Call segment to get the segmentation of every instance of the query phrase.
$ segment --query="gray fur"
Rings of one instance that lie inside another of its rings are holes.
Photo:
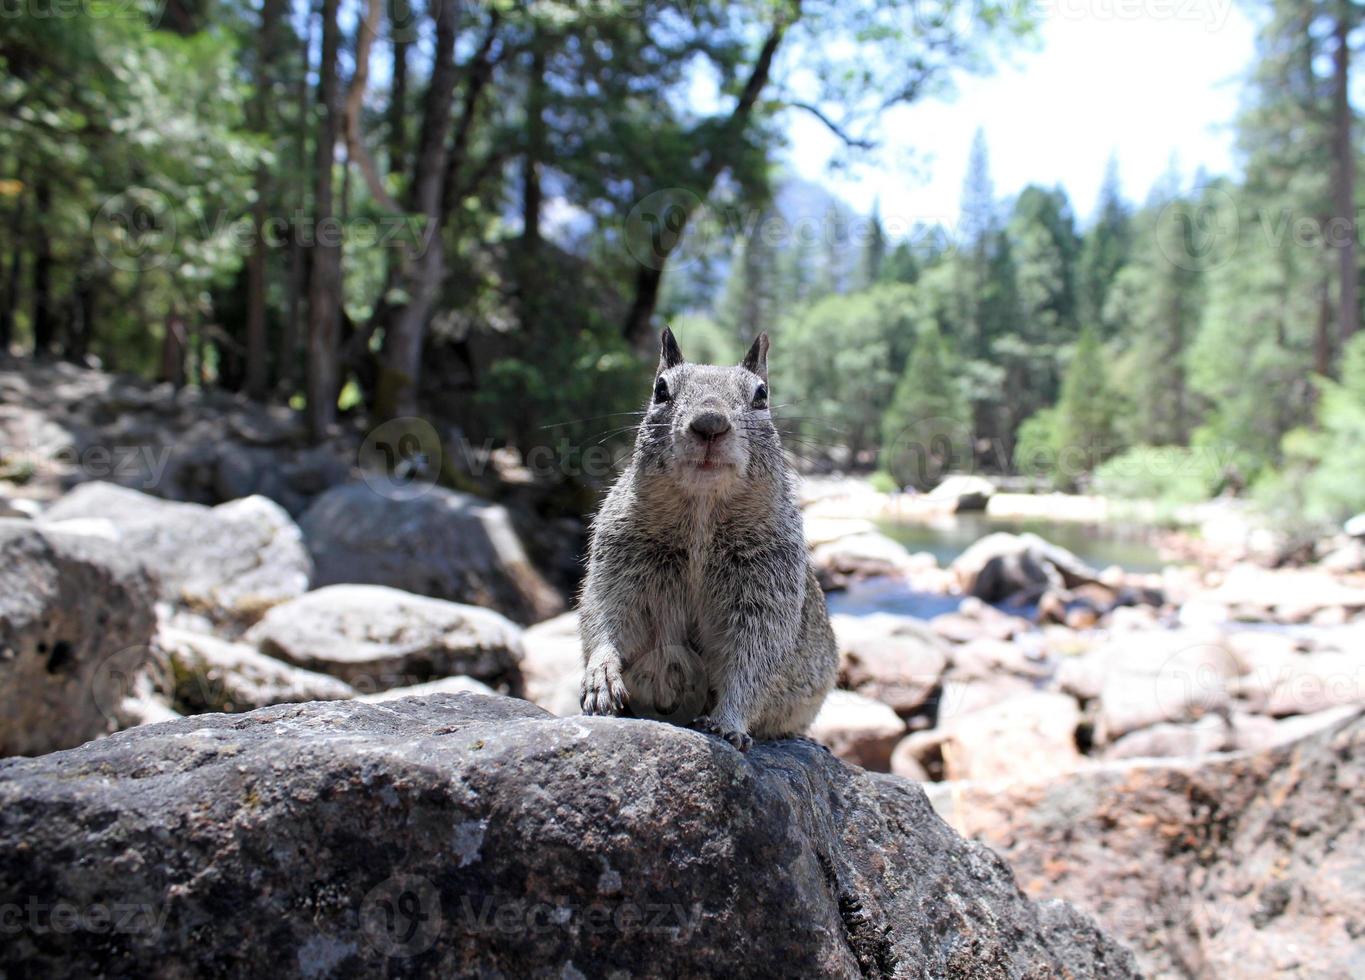
[[[632,715],[692,723],[745,749],[753,738],[798,736],[808,728],[834,682],[838,659],[824,599],[809,561],[793,484],[769,410],[752,402],[767,373],[767,336],[762,334],[740,367],[687,365],[670,331],[665,330],[655,395],[661,380],[669,400],[650,399],[629,467],[616,482],[595,519],[588,571],[581,598],[581,631],[585,664],[581,706],[587,714]],[[689,428],[715,431],[717,411],[729,422],[729,431],[708,437]]]

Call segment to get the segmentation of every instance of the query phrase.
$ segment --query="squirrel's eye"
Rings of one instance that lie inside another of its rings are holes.
[[[753,395],[752,403],[752,407],[756,409],[762,409],[767,407],[768,395],[768,391],[765,384],[760,384]]]
[[[653,395],[655,403],[665,403],[671,400],[671,396],[666,381],[662,378],[658,378],[655,383]]]

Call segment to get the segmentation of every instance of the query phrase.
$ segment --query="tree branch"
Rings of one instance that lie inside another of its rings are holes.
[[[389,193],[364,142],[360,116],[368,80],[370,53],[380,22],[383,0],[367,0],[367,8],[357,27],[357,36],[354,73],[346,95],[344,111],[344,125],[349,156],[356,161],[370,193],[385,210],[398,213],[404,210]]]
[[[789,108],[802,110],[813,116],[846,146],[853,149],[872,149],[876,144],[869,139],[856,137],[847,132],[842,126],[834,121],[816,105],[801,101],[785,100],[780,104],[785,108]]]

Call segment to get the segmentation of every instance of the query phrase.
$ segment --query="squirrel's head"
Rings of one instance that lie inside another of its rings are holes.
[[[736,486],[756,467],[773,468],[781,463],[780,442],[770,414],[767,375],[768,336],[761,332],[738,367],[687,364],[672,332],[665,327],[662,335],[661,356],[651,395],[637,439],[637,455],[652,472],[670,475],[684,492],[723,493]]]

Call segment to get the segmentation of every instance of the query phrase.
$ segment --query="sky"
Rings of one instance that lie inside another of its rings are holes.
[[[955,97],[895,108],[884,116],[869,162],[833,172],[827,164],[840,150],[838,142],[813,116],[793,111],[786,165],[799,176],[821,183],[864,215],[878,202],[884,221],[909,227],[920,220],[955,225],[971,142],[978,127],[984,130],[996,195],[1008,198],[1030,183],[1064,187],[1082,224],[1092,218],[1107,160],[1116,154],[1123,195],[1140,204],[1174,159],[1187,184],[1201,168],[1212,175],[1236,173],[1233,124],[1254,50],[1255,26],[1234,0],[1040,0],[1040,41],[1030,50],[1016,53],[990,76],[959,78]]]

